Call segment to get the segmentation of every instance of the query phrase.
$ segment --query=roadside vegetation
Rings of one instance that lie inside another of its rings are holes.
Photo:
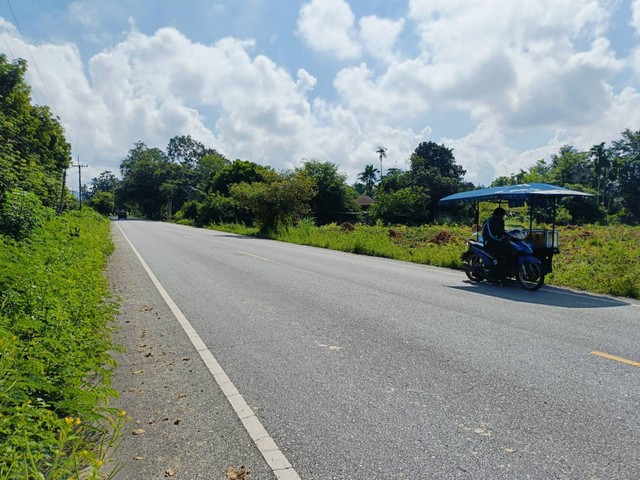
[[[47,107],[32,106],[29,88],[25,82],[26,62],[20,59],[10,63],[0,54],[0,195],[0,480],[35,479],[103,478],[100,473],[110,450],[116,446],[126,415],[109,407],[109,402],[117,393],[109,387],[113,363],[111,355],[111,324],[118,305],[112,301],[103,271],[113,247],[109,234],[109,221],[91,209],[71,210],[78,204],[63,183],[65,169],[69,167],[72,152],[60,124]]]
[[[91,210],[41,218],[41,226],[21,241],[0,235],[0,479],[48,478],[96,478],[110,448],[115,446],[124,415],[109,408],[109,399],[118,394],[109,388],[111,373],[114,366],[111,356],[111,324],[117,305],[111,301],[107,282],[102,273],[107,258],[113,248],[109,235],[109,222]]]

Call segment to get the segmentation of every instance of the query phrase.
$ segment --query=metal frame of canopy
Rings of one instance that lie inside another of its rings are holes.
[[[559,247],[556,241],[556,214],[558,198],[567,196],[584,197],[589,197],[594,195],[549,184],[539,183],[530,183],[481,189],[453,194],[439,200],[439,204],[459,202],[472,202],[474,206],[474,224],[479,226],[479,203],[483,201],[500,202],[517,202],[528,205],[530,214],[529,237],[533,238],[533,207],[546,203],[548,199],[552,199],[552,214],[551,247],[545,242],[545,246],[533,245],[534,253],[541,261],[547,274],[552,271],[552,257],[554,253],[559,253]]]

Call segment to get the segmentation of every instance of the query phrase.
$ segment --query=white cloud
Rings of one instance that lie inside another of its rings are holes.
[[[636,34],[640,36],[640,0],[633,0],[631,6],[632,15],[631,18],[631,25],[636,29]]]
[[[319,52],[335,56],[338,60],[345,60],[357,58],[361,55],[361,48],[357,41],[354,26],[355,18],[348,3],[343,0],[313,0],[301,8],[298,23],[298,33],[306,41],[310,47]]]
[[[638,86],[618,77],[640,64],[640,48],[625,59],[617,57],[607,36],[609,15],[596,0],[565,0],[532,2],[524,0],[410,0],[407,19],[390,20],[371,15],[357,19],[345,0],[312,0],[298,10],[298,36],[313,49],[339,60],[333,84],[338,97],[315,93],[317,81],[313,63],[281,65],[255,51],[269,51],[252,39],[223,38],[212,44],[197,43],[175,28],[161,28],[151,34],[138,32],[133,21],[128,32],[83,63],[76,45],[43,43],[30,46],[74,148],[97,173],[106,169],[114,171],[136,140],[163,149],[173,135],[188,134],[229,156],[286,168],[296,166],[302,158],[317,158],[338,163],[353,182],[366,163],[377,163],[376,146],[383,145],[389,149],[385,166],[403,166],[420,141],[433,140],[453,148],[458,163],[468,170],[467,180],[488,185],[498,175],[508,175],[556,152],[565,142],[581,148],[617,138],[623,129],[640,126]],[[0,18],[0,28],[17,56],[30,57],[13,26]],[[31,69],[28,76],[40,103],[48,101],[37,75]],[[400,50],[410,36],[408,25],[417,33],[414,50]],[[77,5],[77,21],[90,22],[90,13]],[[523,146],[513,139],[527,137],[536,136]],[[633,1],[636,25],[640,0]],[[465,124],[452,125],[452,118]]]
[[[369,16],[361,18],[359,22],[360,29],[359,36],[367,52],[374,57],[384,60],[390,60],[395,56],[394,49],[397,39],[404,27],[404,19],[394,21],[380,18],[376,16]]]

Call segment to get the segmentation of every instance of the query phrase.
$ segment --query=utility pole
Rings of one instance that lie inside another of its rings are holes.
[[[81,173],[81,169],[84,168],[88,167],[88,165],[84,165],[80,164],[79,156],[78,155],[77,164],[75,165],[71,165],[71,167],[76,167],[78,168],[79,188],[79,204],[81,210],[82,208],[82,188]]]
[[[61,214],[64,208],[64,198],[66,187],[66,177],[67,171],[66,167],[63,171],[61,190],[60,201],[58,212],[58,214]]]

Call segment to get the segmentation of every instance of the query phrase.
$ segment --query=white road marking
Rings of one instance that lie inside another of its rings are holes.
[[[120,226],[118,226],[122,234],[143,266],[146,272],[173,313],[219,386],[262,455],[278,480],[300,480],[300,477],[286,458],[232,382],[226,374],[211,352],[185,316],[166,291],[157,278],[128,238]]]
[[[238,251],[239,254],[255,258],[265,261],[269,261],[269,259],[253,254],[241,251]]]

